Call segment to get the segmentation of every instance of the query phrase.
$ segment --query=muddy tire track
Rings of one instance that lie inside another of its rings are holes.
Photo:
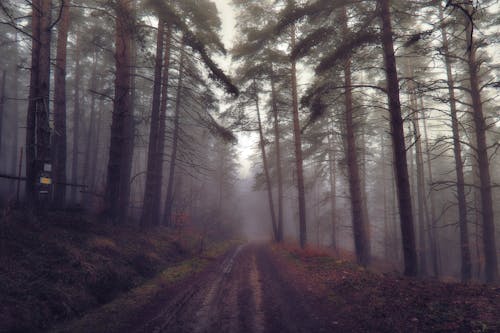
[[[323,332],[328,325],[314,311],[318,304],[303,291],[297,289],[276,262],[268,246],[263,244],[247,244],[237,248],[232,252],[212,271],[196,280],[193,284],[168,301],[154,319],[141,328],[138,332],[173,333],[194,332],[198,333],[227,332],[243,333],[252,332],[258,333],[271,332]]]

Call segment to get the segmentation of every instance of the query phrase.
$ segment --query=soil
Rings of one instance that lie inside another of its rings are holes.
[[[131,331],[136,332],[454,332],[500,332],[500,287],[489,285],[471,285],[405,278],[395,274],[381,274],[368,271],[348,262],[340,261],[325,253],[265,244],[246,244],[235,248],[222,259],[181,289],[174,289],[145,314]]]

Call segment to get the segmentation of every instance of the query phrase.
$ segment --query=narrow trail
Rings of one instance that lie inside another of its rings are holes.
[[[449,284],[431,280],[417,280],[394,275],[385,275],[373,273],[348,262],[339,261],[328,256],[292,250],[284,250],[262,243],[250,243],[234,248],[217,260],[203,272],[175,288],[138,317],[134,328],[125,331],[165,333],[204,332],[268,333],[275,332],[307,333],[315,332],[500,332],[498,317],[500,289],[494,286],[483,285]]]
[[[286,282],[273,262],[267,246],[259,244],[245,244],[238,247],[228,254],[222,262],[187,288],[183,290],[166,302],[162,309],[158,309],[158,314],[134,332],[176,333],[189,332],[300,332],[323,331],[323,323],[312,310],[313,305],[306,293],[301,293]]]

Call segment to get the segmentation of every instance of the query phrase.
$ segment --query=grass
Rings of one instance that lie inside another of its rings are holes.
[[[124,298],[118,308],[131,304],[141,303],[137,298],[141,295],[154,295],[159,285],[171,283],[203,268],[206,262],[197,258],[199,234],[194,230],[186,231],[181,235],[165,228],[159,228],[149,231],[140,231],[136,228],[128,226],[114,227],[89,216],[74,214],[50,213],[42,223],[35,225],[26,220],[21,212],[15,212],[9,219],[0,222],[0,297],[0,332],[28,332],[46,330],[55,324],[84,316],[93,309],[108,305],[113,312],[112,301],[119,300],[120,296],[134,289],[137,297],[129,299]],[[210,257],[221,253],[227,245],[218,244],[205,253],[208,262]]]
[[[196,257],[185,260],[165,269],[154,278],[150,280],[118,298],[110,303],[96,309],[86,315],[82,318],[57,328],[52,332],[118,332],[132,325],[136,314],[141,312],[142,309],[155,301],[162,291],[175,283],[201,271],[215,258],[223,254],[232,246],[233,242],[220,242],[208,248],[204,257]]]

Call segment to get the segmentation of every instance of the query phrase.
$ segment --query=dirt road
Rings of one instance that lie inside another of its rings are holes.
[[[240,245],[225,256],[223,261],[217,264],[188,287],[180,291],[165,303],[164,307],[136,332],[154,332],[158,333],[169,332],[315,332],[329,331],[335,323],[321,317],[317,310],[318,300],[307,295],[307,290],[301,292],[290,285],[275,264],[267,246],[256,244]]]

